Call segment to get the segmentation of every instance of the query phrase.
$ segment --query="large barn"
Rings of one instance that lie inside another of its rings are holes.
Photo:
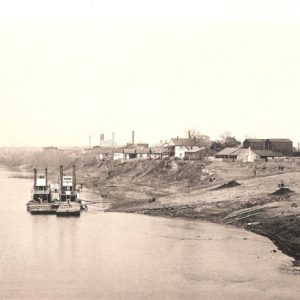
[[[246,139],[243,143],[243,148],[250,148],[253,150],[270,150],[274,152],[275,153],[280,153],[285,156],[292,156],[293,154],[293,144],[291,140],[289,139]]]

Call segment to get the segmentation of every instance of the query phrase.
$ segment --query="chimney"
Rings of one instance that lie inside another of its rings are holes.
[[[47,168],[45,168],[45,181],[47,187],[48,185],[48,177]]]
[[[115,147],[115,135],[113,131],[112,134],[112,147]]]
[[[34,187],[36,187],[37,181],[37,170],[35,167],[33,171],[34,171]]]
[[[91,148],[91,136],[89,136],[89,148]]]
[[[72,167],[72,183],[73,187],[72,185],[72,190],[75,191],[76,189],[76,167],[74,164]]]
[[[132,133],[132,145],[134,145],[135,132],[133,130]]]
[[[100,135],[100,142],[103,141],[104,141],[104,134],[102,132]]]

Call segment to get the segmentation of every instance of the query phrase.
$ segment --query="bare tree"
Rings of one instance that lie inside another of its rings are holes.
[[[210,147],[211,144],[210,137],[201,133],[199,130],[195,129],[190,129],[186,131],[187,139],[187,146],[190,146],[188,147],[193,148],[193,146],[204,147]]]

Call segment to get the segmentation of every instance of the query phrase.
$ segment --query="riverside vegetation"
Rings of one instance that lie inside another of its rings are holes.
[[[98,161],[95,156],[83,155],[70,156],[63,153],[48,153],[29,150],[2,151],[0,155],[0,163],[11,168],[21,168],[29,171],[34,168],[48,168],[50,177],[55,181],[58,168],[62,164],[67,169],[76,164],[78,182],[82,182],[85,187],[93,189],[110,203],[110,207],[107,211],[135,213],[158,216],[192,218],[237,226],[268,237],[285,253],[295,258],[295,265],[300,259],[300,162],[292,159],[284,161],[246,163],[162,160],[149,160],[143,161],[135,160],[123,162],[113,161]],[[287,187],[279,190],[277,185],[283,181]]]

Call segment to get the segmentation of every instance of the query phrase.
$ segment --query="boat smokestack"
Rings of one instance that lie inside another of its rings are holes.
[[[47,168],[45,168],[45,185],[48,186],[48,175]]]
[[[36,187],[37,181],[37,170],[35,167],[33,171],[34,171],[34,187]]]
[[[132,145],[134,145],[135,133],[136,132],[132,131]]]
[[[73,190],[74,192],[76,189],[76,167],[74,164],[72,167],[72,176]]]
[[[60,186],[62,189],[63,183],[63,167],[61,164],[60,169]]]

